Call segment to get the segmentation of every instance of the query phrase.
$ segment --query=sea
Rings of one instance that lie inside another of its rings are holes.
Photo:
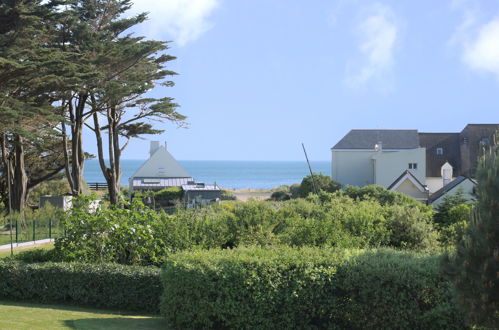
[[[296,183],[300,183],[303,178],[310,174],[306,161],[226,161],[180,160],[179,162],[190,175],[198,182],[203,182],[209,184],[215,183],[223,188],[230,189],[269,189],[283,185],[290,185]],[[97,159],[93,159],[85,161],[84,172],[84,177],[87,182],[105,182]],[[122,172],[121,185],[128,186],[128,180],[144,162],[143,160],[121,160]],[[311,165],[313,173],[321,173],[327,175],[331,175],[331,163],[327,161],[311,161]]]

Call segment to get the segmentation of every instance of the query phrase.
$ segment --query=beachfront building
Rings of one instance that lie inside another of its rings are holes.
[[[221,189],[216,183],[212,185],[201,183],[189,182],[188,184],[182,185],[183,194],[184,202],[187,208],[192,208],[201,207],[221,200]]]
[[[416,130],[352,130],[331,149],[332,155],[332,179],[344,185],[362,186],[374,184],[409,195],[423,202],[438,203],[443,199],[446,194],[453,193],[461,189],[465,195],[471,198],[471,191],[476,183],[471,179],[476,169],[479,155],[483,147],[493,144],[493,136],[498,128],[499,124],[469,124],[459,133],[420,133]]]
[[[164,189],[170,187],[180,187],[194,181],[192,177],[187,172],[174,158],[168,151],[166,144],[162,147],[158,141],[151,141],[150,148],[150,156],[148,160],[144,162],[140,168],[129,179],[129,187],[131,192],[138,191],[155,191]]]

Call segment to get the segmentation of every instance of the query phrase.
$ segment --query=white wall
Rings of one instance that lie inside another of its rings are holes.
[[[441,204],[446,196],[452,196],[456,194],[460,191],[464,192],[463,193],[463,197],[464,197],[470,201],[474,200],[475,198],[472,193],[475,186],[473,182],[471,180],[467,179],[466,179],[458,185],[435,201],[432,204],[433,207],[436,207]]]
[[[437,191],[443,187],[443,178],[441,177],[427,177],[426,179],[426,183],[431,194]],[[451,182],[456,179],[453,177],[451,181]]]
[[[389,187],[404,171],[409,170],[409,163],[417,163],[417,169],[409,171],[423,184],[425,184],[426,178],[426,153],[425,148],[418,148],[416,149],[403,150],[395,152],[381,152],[377,153],[372,157],[376,160],[375,175],[375,183],[385,187]]]
[[[374,173],[372,157],[374,150],[336,150],[332,149],[332,179],[344,185],[363,186],[371,184],[374,184]]]

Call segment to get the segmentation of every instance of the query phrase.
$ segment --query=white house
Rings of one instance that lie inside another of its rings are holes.
[[[441,204],[446,196],[451,196],[455,195],[460,192],[468,201],[472,201],[476,198],[474,196],[474,191],[477,184],[473,179],[463,176],[459,176],[448,184],[444,186],[436,192],[432,194],[428,202],[435,207]]]
[[[362,186],[376,184],[386,188],[399,189],[411,187],[410,191],[416,190],[417,192],[414,197],[427,199],[428,193],[424,184],[426,175],[425,158],[425,149],[420,147],[417,130],[352,130],[332,148],[332,179],[344,185]]]
[[[166,144],[161,147],[158,141],[152,141],[150,145],[150,157],[129,179],[129,185],[130,191],[145,190],[160,190],[172,186],[180,187],[194,181],[192,177],[187,172],[174,158],[167,150]]]
[[[402,192],[421,201],[426,201],[431,204],[438,205],[443,199],[444,195],[457,193],[461,189],[467,199],[473,199],[472,192],[476,182],[469,178],[476,168],[477,159],[481,149],[493,141],[492,136],[499,126],[495,124],[469,124],[459,133],[420,133],[416,130],[369,130],[355,129],[346,134],[331,150],[332,154],[332,179],[344,185],[364,186],[371,184],[376,184],[391,190]]]

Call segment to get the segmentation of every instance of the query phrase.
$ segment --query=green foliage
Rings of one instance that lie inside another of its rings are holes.
[[[431,210],[415,207],[401,206],[395,205],[390,207],[390,214],[388,222],[388,225],[391,231],[390,245],[395,247],[422,250],[435,250],[438,246],[438,234],[432,224],[432,214]]]
[[[301,183],[298,192],[299,192],[299,196],[303,198],[308,196],[310,193],[314,193],[314,183],[318,193],[319,191],[329,192],[334,192],[340,189],[340,184],[332,180],[329,176],[317,173],[313,173],[313,175],[310,175],[304,178]]]
[[[447,213],[446,220],[440,227],[441,237],[440,239],[443,245],[449,247],[454,246],[461,241],[464,236],[467,227],[470,221],[472,215],[473,207],[467,204],[457,204],[449,209]]]
[[[452,301],[452,286],[439,271],[439,256],[389,250],[380,250],[368,252],[348,260],[338,268],[334,284],[338,294],[336,307],[342,311],[344,328],[355,329],[465,329],[464,322],[462,315]]]
[[[460,205],[465,204],[469,201],[464,197],[462,190],[459,190],[456,194],[452,195],[448,195],[444,197],[443,202],[436,207],[436,212],[434,216],[434,222],[441,227],[445,227],[457,222],[464,220],[461,217],[455,218],[456,214],[451,215],[450,210],[454,207]]]
[[[295,199],[283,202],[254,201],[246,202],[225,202],[197,210],[179,209],[171,215],[146,208],[137,200],[130,206],[123,208],[103,208],[92,214],[85,209],[72,211],[67,220],[66,237],[56,241],[56,247],[64,260],[115,262],[129,264],[160,264],[170,254],[187,249],[231,248],[249,244],[263,246],[277,245],[358,248],[389,246],[409,249],[432,250],[438,247],[437,236],[431,222],[431,209],[412,206],[382,205],[375,200],[354,200],[348,197],[330,193],[322,193],[318,195],[311,195],[306,199]]]
[[[232,200],[236,200],[237,198],[236,196],[229,191],[225,190],[221,190],[221,200],[225,201]]]
[[[477,194],[477,202],[475,211],[464,236],[458,243],[455,254],[450,255],[444,264],[444,269],[455,286],[457,299],[470,324],[493,328],[499,326],[499,228],[498,224],[499,214],[499,151],[498,136],[496,136],[495,146],[490,148],[486,153],[484,157],[480,159],[476,175],[478,183],[476,188]]]
[[[75,206],[68,214],[65,224],[65,236],[56,240],[55,249],[63,260],[74,261],[115,262],[126,264],[157,264],[167,247],[165,241],[156,236],[160,231],[156,228],[161,222],[157,220],[161,216],[168,217],[164,214],[146,207],[138,200],[134,200],[128,209],[120,206],[111,206],[107,208],[98,208],[94,212],[89,212],[88,200],[81,197],[74,201]]]
[[[271,325],[277,329],[297,328],[346,329],[399,329],[403,328],[420,329],[464,329],[462,319],[450,300],[450,284],[439,274],[437,257],[384,250],[377,252],[365,252],[358,250],[276,247],[271,248],[251,248],[186,252],[174,255],[163,267],[162,278],[164,293],[161,299],[161,313],[174,328],[227,328],[266,329]]]
[[[159,269],[155,267],[138,267],[110,264],[55,263],[40,263],[28,264],[16,261],[0,259],[0,299],[36,301],[42,303],[60,303],[122,310],[139,311],[153,313],[158,313],[159,300],[161,293],[161,286]]]
[[[270,199],[270,200],[277,201],[283,201],[291,199],[291,194],[288,192],[284,191],[280,190],[282,191],[276,191],[271,194]]]
[[[427,208],[424,204],[409,196],[401,193],[389,190],[381,186],[377,185],[369,185],[364,187],[348,186],[343,190],[338,193],[345,195],[353,199],[358,200],[375,200],[379,202],[382,206],[389,205],[413,205],[422,208]]]

